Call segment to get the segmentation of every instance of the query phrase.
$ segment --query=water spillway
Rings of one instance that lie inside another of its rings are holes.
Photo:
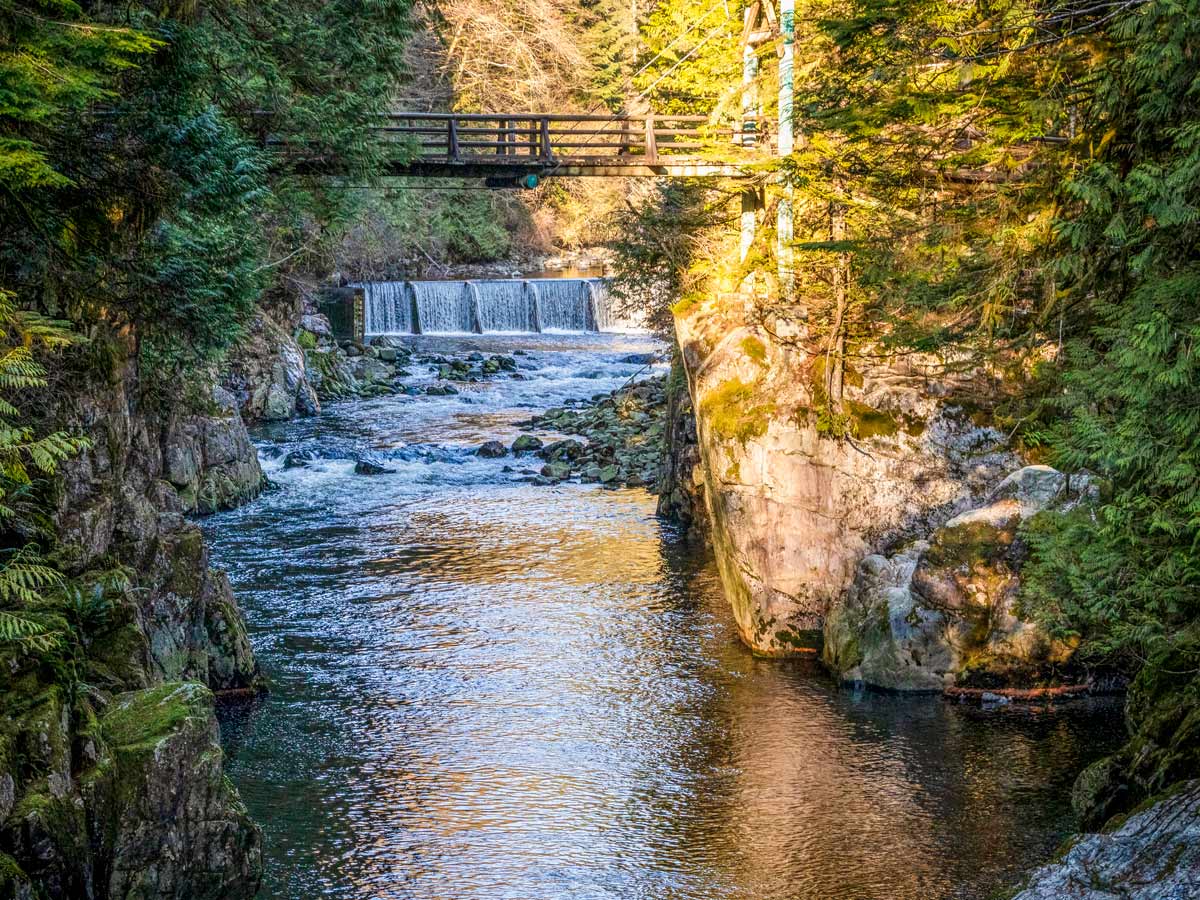
[[[570,332],[640,331],[640,323],[618,313],[603,279],[589,278],[567,279],[540,278],[443,281],[363,282],[365,329],[366,334],[454,334]]]

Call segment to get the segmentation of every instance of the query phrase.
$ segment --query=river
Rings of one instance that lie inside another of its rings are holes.
[[[615,898],[646,900],[932,900],[985,897],[1045,859],[1074,827],[1068,793],[1077,770],[1120,742],[1120,704],[1096,699],[1047,709],[970,707],[927,697],[906,698],[839,688],[811,664],[756,660],[739,644],[711,561],[654,516],[654,498],[645,492],[576,484],[539,486],[470,451],[487,439],[516,437],[515,423],[544,408],[618,387],[639,368],[621,359],[649,348],[644,336],[548,336],[412,340],[437,349],[523,350],[524,381],[505,378],[450,396],[391,397],[332,405],[322,417],[269,427],[255,435],[275,489],[247,507],[206,520],[216,564],[227,568],[247,617],[258,657],[272,684],[269,696],[222,712],[230,775],[266,835],[266,898],[412,898],[416,900]],[[397,471],[374,477],[353,474],[354,459],[367,451]],[[283,453],[311,449],[319,459],[305,468],[283,469]]]

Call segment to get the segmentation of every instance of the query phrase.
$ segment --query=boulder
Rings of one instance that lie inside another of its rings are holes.
[[[394,471],[382,465],[365,459],[359,459],[355,465],[354,471],[355,475],[373,476],[386,474],[390,474]]]
[[[476,450],[476,455],[485,458],[501,458],[508,455],[508,449],[502,442],[493,440],[486,442]]]
[[[557,441],[545,446],[538,451],[538,455],[549,461],[578,461],[583,455],[586,448],[581,442],[571,439]]]
[[[513,443],[511,449],[514,454],[530,453],[539,450],[543,447],[543,441],[535,436],[531,435],[520,435]]]
[[[607,485],[617,482],[620,476],[620,471],[617,465],[608,465],[601,468],[598,473],[597,478],[600,483]]]
[[[551,462],[544,466],[540,472],[541,476],[556,481],[564,480],[570,477],[571,471],[570,467],[566,463],[558,462]]]
[[[1084,835],[1076,840],[1059,859],[1035,871],[1015,900],[1108,900],[1119,897],[1123,900],[1197,900],[1200,896],[1200,780],[1180,783],[1152,804],[1102,833]]]
[[[1001,481],[987,505],[954,516],[926,540],[911,543],[889,556],[874,554],[865,557],[843,602],[833,607],[825,622],[823,655],[826,662],[842,679],[894,690],[938,690],[957,684],[991,688],[1022,687],[1051,680],[1072,655],[1072,646],[1049,639],[1040,629],[1016,616],[1019,575],[1026,551],[1017,536],[1020,522],[1064,498],[1067,477],[1047,466],[1021,468]]]
[[[389,380],[393,377],[393,368],[387,364],[377,359],[363,355],[355,358],[351,364],[351,372],[357,380],[369,383],[377,383]]]
[[[282,465],[283,469],[290,469],[307,467],[316,457],[312,451],[306,450],[296,450],[288,453],[284,458]]]
[[[308,314],[302,316],[299,324],[302,329],[320,337],[332,337],[332,327],[328,318],[322,314]]]

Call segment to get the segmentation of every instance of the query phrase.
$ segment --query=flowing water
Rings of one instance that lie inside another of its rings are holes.
[[[639,368],[621,358],[647,349],[644,337],[547,335],[533,338],[415,339],[423,346],[525,350],[526,381],[501,380],[452,397],[392,397],[333,406],[323,417],[276,426],[259,434],[264,461],[278,488],[250,506],[207,520],[217,564],[228,567],[272,688],[269,697],[223,712],[230,774],[266,834],[266,898],[412,898],[418,900],[613,898],[636,900],[932,900],[984,897],[1049,856],[1074,825],[1067,800],[1074,773],[1120,740],[1118,704],[1093,701],[1050,709],[975,709],[928,697],[906,698],[840,689],[810,665],[754,659],[738,642],[711,562],[658,521],[647,493],[570,484],[543,488],[469,452],[485,439],[515,437],[515,423],[536,410],[617,387]],[[353,475],[353,459],[367,452],[397,471],[372,478]],[[320,458],[308,468],[281,469],[283,451],[310,449]]]
[[[616,307],[603,278],[539,278],[535,279],[503,279],[383,282],[363,282],[365,329],[368,334],[406,335],[421,334],[464,335],[474,333],[523,334],[547,332],[627,332],[639,330],[640,322]]]

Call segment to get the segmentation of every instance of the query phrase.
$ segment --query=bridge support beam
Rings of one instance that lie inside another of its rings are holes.
[[[779,65],[778,136],[778,155],[782,158],[792,154],[794,147],[793,115],[794,107],[794,49],[795,37],[794,0],[780,0],[779,26],[781,35],[781,53]],[[795,277],[793,253],[794,227],[793,213],[794,193],[791,184],[786,184],[778,206],[776,227],[777,237],[777,257],[779,288],[782,300],[789,300],[795,296]]]

